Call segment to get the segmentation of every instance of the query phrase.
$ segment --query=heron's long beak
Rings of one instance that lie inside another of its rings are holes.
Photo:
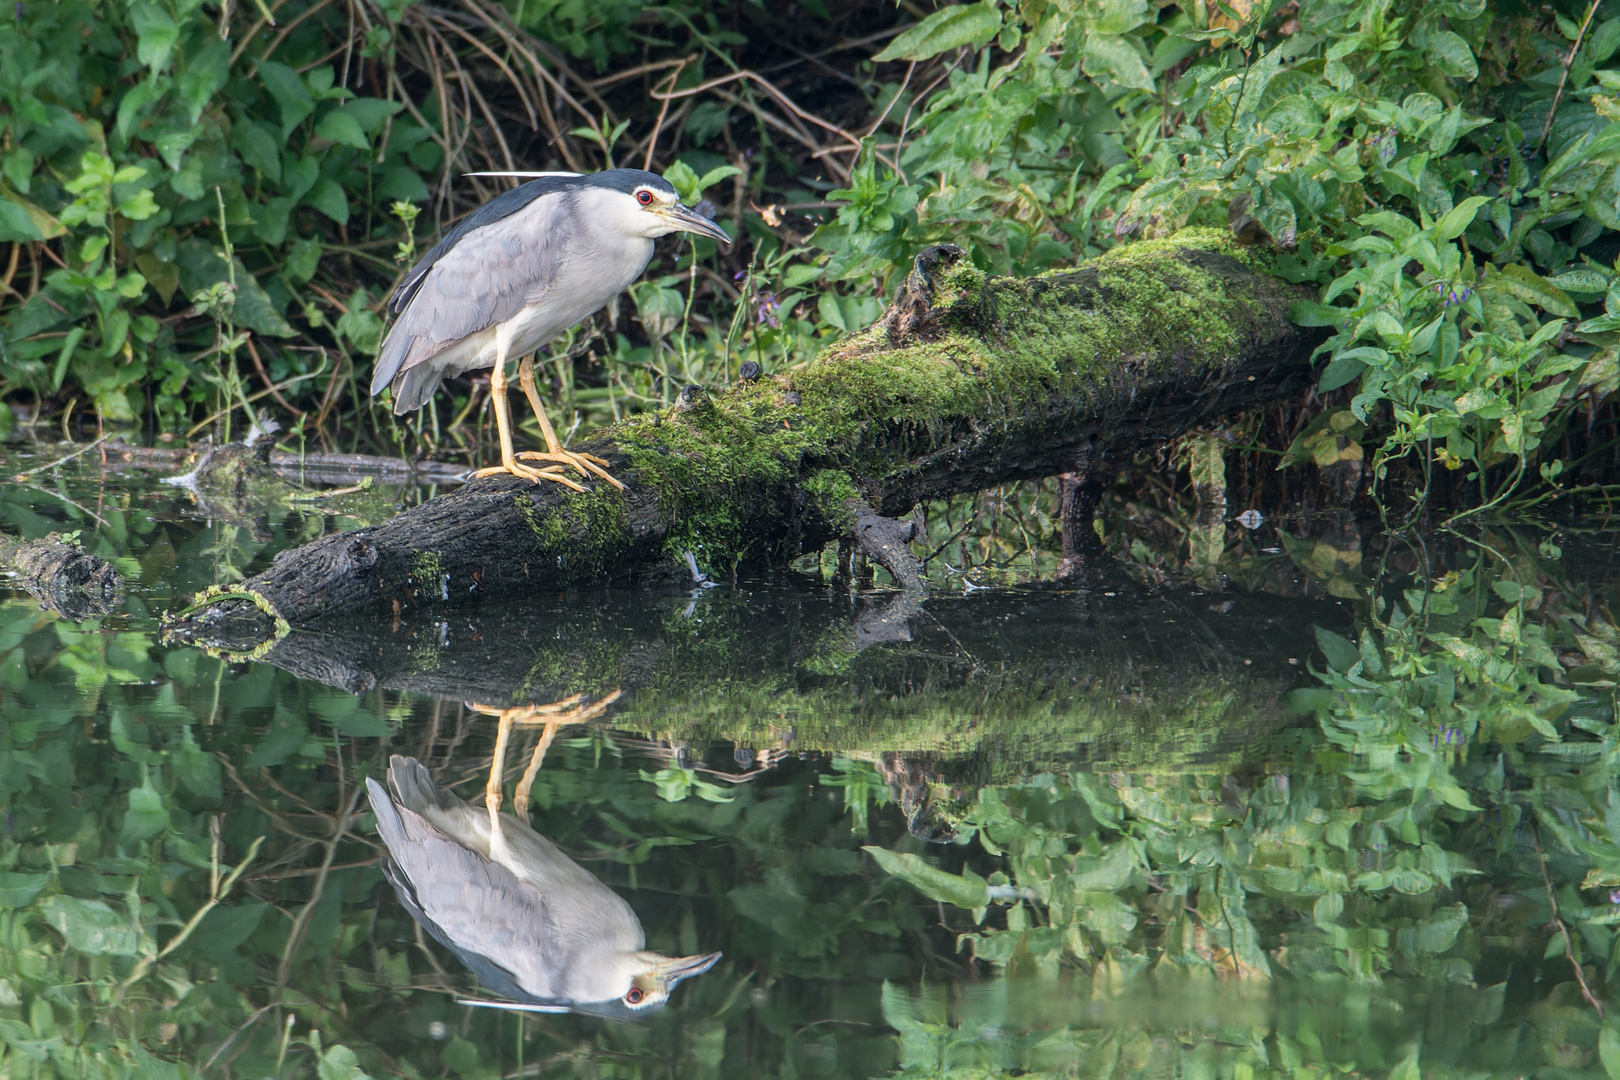
[[[663,981],[667,989],[672,989],[680,982],[690,977],[702,974],[711,969],[724,955],[720,951],[715,953],[685,957],[663,958],[655,967],[653,973],[655,977]]]
[[[719,225],[690,208],[680,205],[676,205],[658,211],[672,225],[682,231],[706,235],[730,245],[732,239]]]

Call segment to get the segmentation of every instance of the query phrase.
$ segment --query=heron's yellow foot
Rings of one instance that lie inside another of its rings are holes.
[[[538,469],[521,464],[515,458],[496,466],[476,470],[471,474],[475,479],[494,475],[509,474],[538,483],[542,479],[557,482],[573,490],[584,492],[584,488],[563,474],[559,465]]]
[[[578,470],[583,475],[588,477],[593,475],[607,481],[623,491],[625,485],[614,477],[603,467],[609,463],[604,459],[590,454],[578,453],[559,448],[555,451],[548,452],[530,451],[517,454],[517,459],[551,462],[559,466],[570,466]]]

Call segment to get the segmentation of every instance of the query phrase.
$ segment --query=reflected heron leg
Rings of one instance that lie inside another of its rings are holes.
[[[505,368],[506,349],[503,342],[490,375],[491,400],[495,413],[500,450],[501,465],[478,470],[472,473],[475,478],[505,473],[532,480],[537,483],[542,479],[558,482],[576,491],[584,492],[584,488],[563,476],[559,466],[536,469],[519,463],[514,453],[511,435]]]
[[[624,485],[602,468],[609,463],[605,459],[591,455],[569,451],[563,448],[553,429],[546,411],[539,397],[534,372],[534,358],[532,354],[523,358],[519,366],[519,383],[538,421],[548,448],[544,453],[531,451],[516,455],[520,459],[552,462],[561,465],[571,466],[587,477],[594,475],[606,480],[623,491]]]
[[[500,813],[505,761],[512,728],[515,722],[515,710],[503,710],[498,713],[498,726],[496,744],[485,789],[485,804],[491,827],[490,847],[492,860],[503,865],[510,865],[509,854],[501,824]],[[473,706],[481,712],[487,710]]]
[[[514,813],[520,820],[527,821],[532,786],[548,750],[561,728],[587,722],[601,716],[612,703],[622,696],[622,690],[615,690],[604,698],[583,708],[571,708],[583,698],[582,694],[550,706],[541,706],[532,717],[519,718],[516,723],[530,725],[543,722],[544,730],[533,752],[529,763],[518,785],[514,801]],[[540,712],[550,713],[541,719]]]

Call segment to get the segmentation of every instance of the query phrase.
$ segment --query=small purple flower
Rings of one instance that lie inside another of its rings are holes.
[[[740,271],[734,274],[734,281],[742,281],[745,277],[747,273],[746,271]]]
[[[757,310],[757,322],[762,325],[767,325],[773,329],[778,328],[780,323],[776,313],[781,309],[773,293],[766,292],[761,295]]]
[[[1609,894],[1609,897],[1611,904],[1620,905],[1620,889],[1612,889]]]

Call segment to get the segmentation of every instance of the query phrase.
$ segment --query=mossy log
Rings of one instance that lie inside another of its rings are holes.
[[[1199,230],[1123,247],[1073,270],[1027,279],[989,277],[961,260],[955,248],[930,249],[877,325],[838,342],[812,362],[711,395],[690,387],[670,414],[629,418],[575,447],[606,458],[625,491],[600,484],[583,493],[502,476],[476,481],[376,527],[337,534],[284,553],[245,585],[294,626],[331,614],[463,604],[498,595],[528,595],[648,575],[685,574],[685,551],[710,575],[730,575],[740,564],[779,565],[854,532],[858,518],[903,515],[920,501],[1087,469],[1144,445],[1161,444],[1192,427],[1302,388],[1318,332],[1296,328],[1286,316],[1300,291],[1265,272],[1265,253],[1237,245],[1224,233]],[[187,615],[190,621],[254,616],[239,601],[227,600]]]
[[[19,584],[46,609],[74,621],[106,615],[117,609],[123,601],[124,587],[122,577],[109,562],[85,552],[82,547],[55,533],[32,541],[0,539],[0,566],[15,573]]]

